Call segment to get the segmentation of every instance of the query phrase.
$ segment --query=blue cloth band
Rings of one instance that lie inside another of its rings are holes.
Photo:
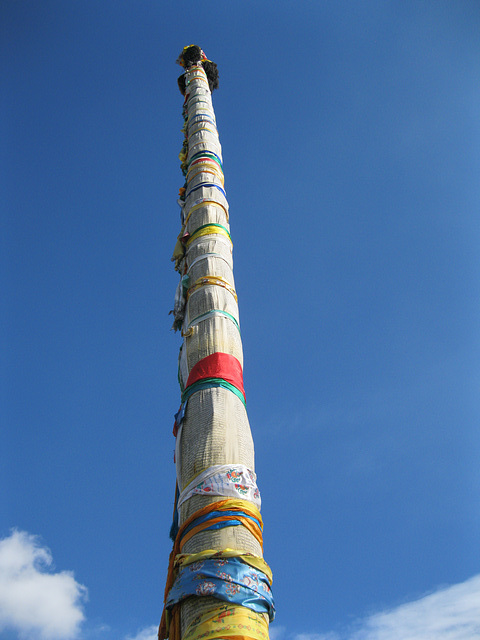
[[[165,608],[170,609],[177,603],[190,596],[211,596],[221,600],[243,606],[259,613],[268,613],[270,621],[274,620],[275,612],[273,597],[268,580],[264,573],[244,563],[238,558],[220,558],[207,559],[187,565],[179,573],[168,595]]]

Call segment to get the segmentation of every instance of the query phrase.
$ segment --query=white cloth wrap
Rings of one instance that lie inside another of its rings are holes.
[[[256,474],[244,465],[236,464],[229,465],[215,465],[202,472],[181,491],[178,501],[178,507],[194,495],[214,495],[218,496],[244,499],[254,503],[260,510],[261,504],[261,497],[256,482]]]

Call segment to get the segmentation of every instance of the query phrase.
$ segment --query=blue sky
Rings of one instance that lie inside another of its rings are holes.
[[[177,276],[169,259],[179,230],[178,188],[183,184],[178,158],[182,142],[182,98],[176,86],[178,55],[184,45],[197,42],[220,67],[220,87],[213,98],[223,152],[245,361],[244,377],[265,526],[265,556],[273,570],[277,617],[272,627],[273,640],[324,640],[469,639],[480,634],[480,591],[479,430],[480,284],[478,262],[480,235],[479,4],[466,1],[213,2],[189,4],[154,1],[5,1],[1,3],[2,241],[0,504],[0,637],[10,639],[150,640],[161,614],[175,479],[172,427],[179,400],[176,370],[180,337],[169,330]]]

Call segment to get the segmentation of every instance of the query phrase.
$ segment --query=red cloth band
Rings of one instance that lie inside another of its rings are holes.
[[[220,378],[234,385],[245,396],[243,384],[243,373],[241,364],[238,359],[231,355],[220,352],[216,352],[202,359],[194,365],[190,372],[185,389],[196,382],[208,378]]]

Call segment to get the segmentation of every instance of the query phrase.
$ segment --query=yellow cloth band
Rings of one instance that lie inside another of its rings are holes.
[[[200,74],[192,77],[189,77],[187,81],[187,85],[190,85],[191,82],[193,82],[193,80],[197,80],[199,79],[205,82],[206,82],[207,86],[209,86],[208,83],[208,81],[204,75]],[[188,71],[187,69],[187,73],[189,73],[193,70],[192,69],[191,67]]]
[[[214,170],[204,168],[200,168],[197,172],[187,178],[188,182],[189,182],[202,173],[205,173],[213,175],[221,182],[222,186],[224,186],[224,177],[222,173],[214,171]]]
[[[256,613],[249,609],[244,607],[226,604],[213,611],[206,612],[195,618],[185,631],[183,636],[183,640],[202,640],[206,639],[211,640],[218,638],[233,638],[249,640],[269,640],[268,623],[262,614]]]
[[[219,226],[208,225],[199,229],[193,233],[187,241],[185,246],[189,247],[192,242],[196,239],[203,236],[208,235],[219,234],[227,237],[231,242],[231,238],[227,230]],[[191,212],[190,210],[189,216]]]
[[[205,206],[205,205],[216,206],[222,208],[225,213],[227,224],[229,220],[228,210],[221,204],[215,201],[210,201],[206,200],[196,205],[190,209],[185,220],[184,225],[186,225],[189,219],[191,214],[195,211]]]
[[[221,277],[209,276],[204,276],[206,277],[199,278],[194,284],[187,292],[187,301],[191,294],[199,289],[204,286],[213,285],[220,286],[228,290],[233,296],[236,302],[237,300],[237,295],[233,287]]]
[[[215,130],[210,129],[212,128],[206,127],[198,127],[193,131],[189,131],[188,134],[189,137],[199,132],[200,131],[208,131],[217,136],[218,136],[218,132]]]

